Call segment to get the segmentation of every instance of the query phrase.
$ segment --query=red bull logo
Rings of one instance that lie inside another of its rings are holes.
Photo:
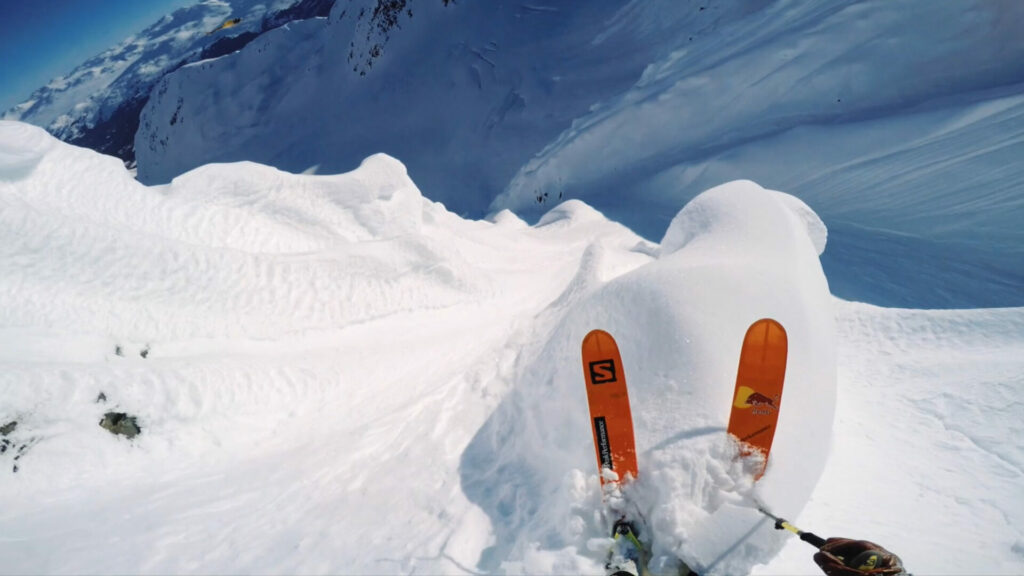
[[[755,391],[751,388],[742,385],[737,391],[737,395],[734,401],[735,408],[745,409],[752,408],[752,413],[758,415],[770,414],[774,411],[778,411],[778,397],[773,398]]]
[[[765,406],[773,408],[776,408],[774,399],[757,392],[753,392],[746,400],[746,404],[750,406]]]

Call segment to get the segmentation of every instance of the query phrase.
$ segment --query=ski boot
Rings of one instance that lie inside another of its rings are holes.
[[[607,576],[646,576],[646,570],[644,570],[644,563],[645,549],[636,536],[632,523],[620,518],[614,525],[612,535],[614,542],[609,554],[605,567]]]

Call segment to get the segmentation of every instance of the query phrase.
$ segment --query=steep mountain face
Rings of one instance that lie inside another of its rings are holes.
[[[645,235],[658,231],[677,207],[704,190],[730,179],[747,178],[796,195],[813,206],[829,225],[831,249],[823,258],[835,294],[889,306],[949,307],[1021,305],[1024,301],[1024,227],[1024,167],[1018,160],[1024,156],[1024,46],[1016,39],[1024,24],[1024,3],[968,2],[953,4],[864,2],[774,3],[651,65],[633,87],[578,120],[519,171],[492,207],[536,211],[537,200],[557,194],[583,198]]]
[[[673,214],[698,193],[728,180],[749,179],[802,198],[829,223],[831,249],[822,256],[833,293],[882,305],[931,308],[1023,305],[1024,167],[1017,159],[1024,155],[1024,45],[1015,38],[1024,25],[1024,3],[839,0],[809,3],[780,0],[676,0],[592,1],[568,6],[555,0],[511,3],[392,0],[210,1],[170,16],[141,37],[80,68],[64,89],[45,89],[11,115],[47,127],[59,137],[128,159],[137,154],[140,181],[160,184],[207,162],[258,161],[292,172],[343,173],[378,151],[402,159],[426,195],[462,215],[480,216],[506,207],[531,220],[560,200],[579,197],[653,241]],[[204,36],[226,18],[247,14],[237,26]]]
[[[326,15],[335,0],[206,0],[176,11],[115,47],[89,59],[66,76],[57,78],[33,93],[29,100],[16,106],[4,114],[3,119],[29,122],[43,127],[62,140],[120,158],[130,165],[135,161],[134,140],[140,113],[149,98],[153,87],[162,77],[189,62],[218,57],[239,49],[258,35],[293,20]],[[237,25],[220,30],[215,30],[227,20],[239,18]]]
[[[678,43],[677,32],[709,33],[718,21],[736,18],[757,6],[756,2],[731,3],[719,10],[677,9],[672,2],[623,10],[621,2],[605,0],[576,4],[570,10],[558,2],[516,3],[469,3],[446,6],[440,0],[407,4],[407,11],[370,19],[382,3],[372,0],[336,4],[328,20],[307,21],[276,30],[231,57],[185,67],[162,82],[144,115],[138,138],[139,178],[146,183],[166,182],[188,168],[207,163],[254,159],[291,171],[341,172],[359,163],[369,150],[411,159],[409,166],[428,195],[460,212],[481,215],[524,162],[599,102],[629,89],[648,64],[668,55]],[[634,14],[660,11],[665,21],[655,36]]]
[[[400,31],[381,52],[368,25],[357,17],[378,3],[367,1],[336,5],[329,19],[279,29],[229,57],[185,67],[164,79],[143,114],[138,147],[140,180],[157,184],[203,163],[253,159],[293,171],[341,172],[381,150],[404,160],[426,194],[458,213],[477,215],[507,207],[531,219],[562,198],[582,198],[654,241],[678,207],[701,191],[728,180],[750,178],[805,199],[831,224],[833,251],[823,258],[835,294],[890,306],[957,307],[1024,305],[1022,286],[1024,168],[1012,160],[1024,153],[1024,47],[1014,36],[1024,25],[1024,3],[847,2],[646,2],[590,2],[567,9],[559,2],[457,5],[446,11],[440,2],[418,5],[414,18],[399,14]],[[368,53],[379,57],[372,69],[358,63]]]

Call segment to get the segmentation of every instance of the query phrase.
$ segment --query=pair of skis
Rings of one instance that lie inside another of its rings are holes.
[[[609,501],[621,502],[620,487],[638,476],[638,470],[632,420],[625,376],[618,347],[613,337],[603,330],[593,330],[582,341],[582,360],[595,448],[604,498],[613,517],[612,537],[616,540],[610,552],[606,567],[611,575],[645,575],[649,552],[638,537],[638,528],[621,504],[611,505]],[[754,480],[763,477],[776,429],[786,368],[788,345],[785,329],[776,321],[768,318],[755,321],[746,332],[741,351],[730,418],[727,431],[739,444],[741,457],[757,455],[761,461]]]

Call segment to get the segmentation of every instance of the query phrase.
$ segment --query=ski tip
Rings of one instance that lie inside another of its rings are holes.
[[[787,340],[787,332],[780,322],[771,318],[762,318],[752,323],[748,328],[745,337],[745,342],[761,341],[766,343],[770,342],[785,345]]]
[[[594,329],[587,333],[583,340],[583,345],[586,347],[588,343],[593,344],[604,342],[609,342],[614,343],[615,341],[611,334],[604,330],[600,329]]]

